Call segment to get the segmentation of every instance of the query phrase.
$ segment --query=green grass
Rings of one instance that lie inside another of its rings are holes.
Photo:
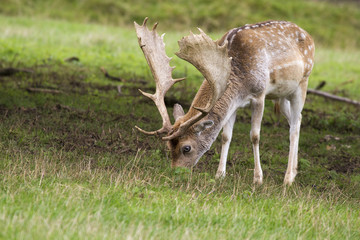
[[[163,168],[146,169],[151,162],[145,159],[145,151],[140,151],[134,156],[128,158],[129,163],[119,168],[102,168],[96,165],[97,161],[103,161],[102,157],[94,158],[57,150],[45,150],[30,155],[13,148],[1,148],[3,153],[0,204],[0,238],[5,239],[75,239],[79,238],[104,239],[167,239],[171,238],[182,239],[232,239],[236,238],[313,239],[339,238],[356,239],[360,237],[359,229],[360,225],[358,206],[345,201],[340,191],[336,190],[331,194],[327,193],[320,195],[309,188],[294,187],[284,192],[279,184],[265,186],[258,189],[252,189],[245,176],[237,175],[223,182],[215,182],[207,175],[172,174]]]
[[[146,17],[159,21],[168,30],[182,31],[199,27],[207,31],[220,32],[249,23],[253,23],[271,19],[287,20],[293,21],[308,31],[314,36],[317,43],[344,48],[360,46],[360,35],[359,28],[360,10],[359,5],[351,4],[334,3],[334,1],[321,1],[299,0],[288,1],[276,0],[251,0],[241,1],[233,0],[217,1],[195,0],[158,1],[152,0],[145,1],[141,0],[124,0],[120,1],[112,0],[101,1],[97,0],[52,0],[48,1],[34,0],[3,0],[0,13],[15,16],[35,16],[42,19],[52,18],[65,20],[107,24],[126,26],[131,26],[134,20],[141,22]]]
[[[38,18],[0,16],[0,68],[11,67],[32,69],[33,73],[0,78],[0,239],[245,239],[358,239],[360,235],[359,205],[360,191],[360,126],[358,108],[309,95],[304,109],[299,151],[299,173],[293,186],[284,190],[282,182],[286,168],[288,149],[288,125],[282,117],[279,121],[273,113],[271,102],[267,102],[262,128],[260,150],[265,179],[264,185],[259,187],[252,186],[253,155],[249,138],[250,124],[250,109],[240,110],[229,154],[228,175],[222,182],[214,179],[220,153],[220,140],[216,141],[193,170],[171,169],[167,151],[162,142],[142,135],[133,128],[135,124],[148,129],[159,127],[160,119],[152,103],[139,95],[138,88],[154,91],[150,73],[138,44],[133,28],[43,19],[54,15],[46,15]],[[355,48],[342,50],[329,48],[329,43],[317,44],[315,66],[309,86],[313,88],[324,79],[327,83],[324,90],[359,100],[360,51]],[[177,66],[173,77],[188,77],[186,81],[178,84],[168,94],[169,98],[189,105],[202,79],[200,74],[187,63],[175,57],[172,64]],[[187,31],[169,31],[165,18],[160,24],[160,32],[167,31],[165,39],[167,52],[170,57],[178,48],[176,43]],[[102,65],[111,73],[124,79],[121,83],[107,80],[99,70]],[[61,90],[60,94],[33,93],[26,90],[31,87]],[[66,62],[64,58],[79,56],[80,62]],[[221,33],[210,33],[214,39],[220,37]],[[117,91],[117,85],[122,85],[122,96]],[[5,11],[16,3],[12,3],[1,9]],[[328,6],[324,2],[316,6]]]
[[[128,80],[142,78],[151,81],[151,74],[141,51],[138,46],[135,33],[133,29],[108,26],[71,23],[61,21],[29,19],[21,17],[9,18],[0,15],[1,24],[0,29],[3,33],[0,39],[0,59],[4,62],[11,62],[17,66],[28,66],[39,65],[49,62],[63,64],[66,58],[76,56],[80,58],[80,63],[75,67],[81,70],[83,66],[87,66],[90,76],[84,80],[98,81],[101,75],[99,69],[102,65],[111,73],[118,75]],[[320,46],[316,49],[316,64],[313,71],[309,87],[315,88],[322,80],[327,82],[326,90],[360,100],[360,83],[357,79],[360,73],[359,67],[360,51],[356,50],[334,50]],[[195,84],[199,86],[202,80],[202,76],[194,67],[178,58],[174,54],[178,49],[177,41],[183,36],[189,34],[185,32],[167,32],[165,39],[168,55],[174,58],[171,65],[175,65],[174,78],[186,76],[190,81],[184,84]],[[209,34],[215,39],[221,38],[221,33]],[[41,44],[41,48],[36,47]],[[100,82],[104,81],[103,77]]]

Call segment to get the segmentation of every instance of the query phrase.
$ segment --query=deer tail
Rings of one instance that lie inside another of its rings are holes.
[[[274,103],[274,112],[278,118],[280,115],[280,101],[279,100],[275,100]]]

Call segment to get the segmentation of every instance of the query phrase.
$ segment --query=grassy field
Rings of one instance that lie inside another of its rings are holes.
[[[240,110],[229,154],[228,175],[222,182],[214,179],[220,153],[220,140],[216,141],[193,170],[171,169],[166,148],[161,141],[141,135],[133,128],[135,124],[149,130],[158,127],[161,121],[152,103],[138,94],[138,87],[152,92],[151,76],[131,25],[115,26],[103,24],[110,20],[97,19],[99,24],[89,24],[86,16],[79,12],[80,24],[69,16],[58,15],[63,20],[51,20],[52,14],[42,16],[31,6],[23,5],[22,16],[0,16],[0,69],[10,67],[25,69],[30,72],[0,77],[0,239],[231,239],[360,239],[360,126],[358,109],[350,105],[330,101],[309,94],[304,110],[299,150],[299,173],[293,186],[285,189],[282,182],[286,168],[288,149],[288,126],[283,118],[276,119],[271,101],[267,102],[261,136],[260,151],[265,180],[263,186],[252,186],[253,158],[249,137],[250,125],[250,109]],[[352,46],[344,48],[325,39],[317,45],[315,66],[309,85],[313,89],[322,81],[328,82],[323,90],[360,101],[360,50]],[[168,94],[169,107],[176,100],[188,106],[203,78],[191,65],[175,57],[171,64],[176,66],[174,77],[187,77],[187,81],[177,84]],[[160,18],[160,31],[167,31],[166,40],[168,56],[178,50],[176,41],[187,33],[185,23],[172,32],[166,19]],[[121,77],[124,81],[116,82],[105,78],[99,67],[105,67],[110,74]],[[9,15],[15,2],[11,2],[0,10]],[[326,9],[329,3],[305,2]],[[33,88],[53,90],[53,93],[33,92]],[[221,36],[220,30],[209,34],[215,39]],[[338,7],[347,11],[358,12],[346,5]],[[351,42],[351,35],[343,34],[344,42]],[[81,61],[64,61],[76,55]],[[30,18],[32,12],[41,17]]]

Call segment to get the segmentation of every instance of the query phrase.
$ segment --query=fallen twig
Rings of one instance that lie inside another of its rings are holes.
[[[64,61],[69,62],[75,62],[73,61],[78,62],[81,60],[77,57],[75,56],[74,56],[72,57],[71,57],[64,59]]]
[[[70,112],[74,112],[78,114],[78,116],[80,112],[82,114],[87,112],[85,111],[87,110],[81,109],[80,109],[69,106],[61,104],[58,104],[52,109],[57,110],[66,110]]]
[[[325,86],[326,85],[326,81],[321,81],[315,89],[315,90],[319,90]]]
[[[0,76],[9,76],[13,75],[17,73],[33,73],[33,71],[28,69],[23,69],[11,68],[12,67],[8,68],[0,69]]]
[[[117,86],[118,94],[121,95],[122,95],[122,87],[124,86],[119,85]]]
[[[324,97],[328,99],[335,100],[335,101],[339,101],[343,102],[357,106],[360,106],[360,102],[353,100],[348,98],[342,97],[325,92],[313,89],[309,89],[308,88],[307,93],[313,94]]]
[[[123,81],[120,77],[116,77],[109,75],[105,68],[104,67],[100,67],[100,69],[104,74],[105,77],[115,81]]]
[[[62,91],[53,89],[36,88],[27,88],[26,90],[29,92],[36,92],[45,93],[58,94],[62,93]]]

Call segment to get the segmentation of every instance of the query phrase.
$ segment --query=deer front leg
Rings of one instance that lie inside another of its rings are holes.
[[[263,182],[263,173],[261,168],[260,159],[259,147],[260,135],[261,123],[263,115],[264,107],[264,95],[260,98],[252,101],[251,105],[252,109],[251,128],[250,134],[250,138],[252,143],[254,156],[254,183],[257,184],[262,184]]]
[[[221,134],[222,140],[222,145],[220,161],[217,172],[215,177],[218,179],[221,178],[225,177],[226,173],[226,165],[229,148],[232,137],[234,124],[235,122],[236,116],[236,112],[233,113],[233,114],[225,125],[224,124],[222,135]]]

